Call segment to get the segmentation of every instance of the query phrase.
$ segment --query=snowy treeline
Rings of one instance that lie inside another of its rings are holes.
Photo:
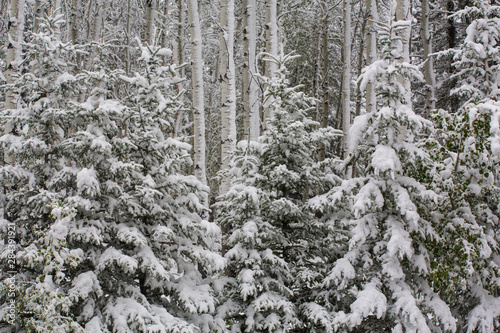
[[[34,1],[12,0],[0,4],[5,25],[0,25],[4,45],[0,51],[0,238],[0,332],[297,332],[499,332],[500,325],[500,7],[495,1],[471,0],[467,4],[435,1],[285,1],[269,0],[171,1],[149,0]],[[447,28],[447,44],[433,33]],[[304,35],[312,36],[313,49],[303,46]],[[336,65],[330,52],[343,56]]]

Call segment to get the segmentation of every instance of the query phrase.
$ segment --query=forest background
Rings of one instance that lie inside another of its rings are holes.
[[[500,174],[500,8],[495,0],[365,0],[226,0],[214,1],[180,0],[3,0],[0,4],[0,177],[1,289],[0,330],[10,332],[497,332],[500,328]]]

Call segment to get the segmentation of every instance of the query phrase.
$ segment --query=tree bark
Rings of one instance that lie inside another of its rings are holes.
[[[321,50],[322,58],[321,67],[322,71],[321,78],[321,124],[320,122],[321,128],[325,128],[328,126],[329,110],[329,99],[328,64],[328,19],[328,5],[325,1],[323,4],[323,15],[321,37]],[[324,161],[326,154],[326,147],[322,142],[319,147],[318,158],[319,161]]]
[[[144,41],[150,45],[154,44],[154,30],[155,26],[156,10],[156,0],[146,0],[146,8],[145,12],[146,20],[144,37]]]
[[[351,37],[351,0],[344,0],[343,14],[344,18],[344,27],[343,60],[342,89],[342,99],[341,97],[343,125],[342,128],[344,134],[343,141],[343,147],[344,157],[347,152],[347,138],[351,122],[350,97],[351,66],[351,46],[352,42]]]
[[[402,44],[402,61],[405,62],[410,63],[410,48],[411,26],[411,20],[412,16],[410,11],[410,7],[409,0],[396,0],[396,10],[395,14],[396,18],[396,21],[406,21],[407,27],[401,32]],[[404,86],[405,90],[404,100],[403,103],[409,105],[411,109],[412,103],[411,82],[408,80],[401,77],[399,79],[400,83]]]
[[[202,54],[202,42],[201,27],[198,4],[198,0],[188,0],[189,21],[191,28],[191,54],[192,76],[192,100],[194,141],[193,146],[194,174],[202,184],[207,185],[206,174],[206,163],[205,150],[206,146],[205,137],[205,118],[204,99],[203,70],[204,64]]]
[[[429,0],[422,0],[421,6],[422,8],[422,15],[420,31],[423,45],[424,67],[424,75],[426,83],[425,113],[426,118],[429,118],[431,110],[436,108],[435,85],[435,76],[433,62],[433,58],[429,55],[433,52],[431,36],[429,28],[429,17],[430,13]]]
[[[266,52],[276,59],[278,58],[278,36],[277,13],[277,0],[266,0],[266,26],[265,24],[266,32]],[[271,78],[277,70],[277,64],[273,61],[267,61],[264,65],[264,76]],[[271,110],[267,105],[263,111],[263,130],[265,130],[268,119],[271,115]],[[266,104],[269,105],[273,100],[268,100]]]
[[[253,141],[257,140],[260,133],[260,122],[258,96],[258,88],[257,83],[253,75],[256,73],[256,7],[257,5],[256,0],[243,0],[243,25],[244,29],[243,50],[244,54],[243,77],[242,79],[243,83],[242,90],[244,113],[244,139],[249,139]]]
[[[23,36],[25,17],[24,11],[25,7],[25,0],[10,0],[10,8],[8,35],[8,39],[6,60],[7,66],[5,78],[8,87],[5,93],[5,109],[16,109],[16,98],[14,90],[9,86],[15,83],[16,77],[20,69],[19,67],[22,61],[21,57],[22,49]],[[12,164],[15,160],[6,153],[4,153],[3,160],[5,164]],[[4,128],[4,133],[6,134],[12,131],[14,124],[8,122]]]
[[[377,4],[376,0],[367,0],[366,4],[367,16],[366,43],[366,65],[368,66],[374,63],[377,59],[377,33],[375,23],[378,19],[378,13]],[[376,112],[376,97],[373,83],[368,83],[366,87],[366,113]]]
[[[236,101],[235,78],[234,53],[234,0],[222,0],[220,6],[220,22],[222,29],[220,34],[219,55],[219,73],[221,105],[221,169],[226,171],[229,167],[230,157],[230,152],[235,149],[236,141]],[[229,190],[230,184],[229,178],[225,177],[221,181],[220,190],[220,194],[225,194]]]
[[[69,27],[70,39],[73,44],[77,44],[78,42],[78,27],[77,22],[79,5],[80,5],[78,0],[72,0],[71,10],[69,23]]]

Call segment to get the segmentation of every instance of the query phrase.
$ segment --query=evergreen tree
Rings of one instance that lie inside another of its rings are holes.
[[[390,25],[378,24],[379,41],[382,49],[381,59],[368,66],[360,77],[362,89],[369,82],[374,84],[377,95],[378,111],[358,116],[351,127],[348,144],[349,154],[341,169],[349,176],[327,194],[314,200],[310,203],[319,210],[326,213],[326,223],[336,226],[338,234],[346,232],[349,240],[342,253],[324,279],[321,288],[316,293],[318,297],[310,317],[327,331],[379,332],[383,331],[410,332],[455,331],[455,321],[446,305],[433,290],[426,279],[433,257],[426,245],[427,240],[437,238],[439,234],[426,211],[436,209],[438,196],[418,181],[420,173],[430,168],[428,155],[418,144],[418,134],[430,126],[429,122],[418,116],[404,103],[406,90],[401,80],[422,80],[421,76],[416,67],[401,61],[402,42],[399,36],[399,29],[405,29],[404,23],[396,22]]]
[[[8,222],[16,223],[18,239],[17,255],[20,302],[19,309],[33,314],[21,316],[24,328],[42,332],[90,331],[95,332],[188,332],[209,331],[214,322],[212,316],[216,303],[207,277],[224,266],[224,259],[218,255],[220,229],[199,216],[206,210],[201,201],[208,189],[193,177],[185,174],[192,162],[189,156],[190,146],[171,137],[174,113],[182,107],[173,87],[181,80],[176,74],[176,66],[164,66],[162,57],[171,55],[170,50],[140,45],[142,70],[133,77],[125,77],[118,71],[101,71],[70,76],[68,59],[60,53],[71,46],[60,42],[49,20],[45,31],[33,37],[36,48],[28,48],[27,58],[36,57],[31,64],[31,72],[19,79],[19,90],[26,91],[25,104],[12,114],[2,115],[16,124],[16,131],[2,138],[6,152],[14,157],[14,164],[2,166],[2,184],[5,188],[3,229]],[[113,97],[113,88],[122,81],[129,85],[130,95],[123,103]],[[68,90],[68,86],[77,82],[87,89],[77,96],[87,92],[89,97],[83,102],[77,102],[75,90]],[[67,102],[53,106],[58,97]],[[47,82],[53,83],[53,89],[47,91]],[[33,55],[30,50],[42,50]]]
[[[498,86],[500,53],[500,26],[499,7],[484,1],[473,1],[470,6],[456,13],[457,17],[470,22],[464,43],[457,49],[446,51],[454,56],[458,85],[454,92],[464,102],[457,112],[452,114],[440,109],[434,116],[437,132],[427,141],[435,163],[435,177],[431,177],[432,185],[445,196],[439,210],[443,222],[443,239],[435,244],[435,250],[445,259],[433,264],[432,276],[434,286],[450,305],[460,328],[469,332],[495,332],[500,326],[500,298],[498,292],[500,277],[499,227],[500,223],[500,193],[498,171],[500,159],[500,91]]]
[[[311,250],[316,244],[313,240],[318,233],[311,233],[313,216],[306,208],[305,201],[310,194],[326,185],[322,165],[315,162],[313,154],[320,142],[327,144],[338,132],[331,129],[317,129],[319,124],[311,120],[306,114],[314,108],[314,100],[299,92],[297,87],[289,87],[285,65],[293,56],[283,56],[278,59],[268,59],[276,63],[278,70],[272,78],[263,78],[267,87],[265,97],[271,116],[265,131],[258,141],[241,141],[233,154],[229,173],[233,185],[226,195],[221,196],[216,206],[219,224],[230,230],[225,243],[227,247],[226,257],[228,261],[227,270],[229,276],[224,281],[226,285],[226,300],[219,309],[231,323],[231,330],[237,332],[285,332],[301,326],[296,307],[303,297],[301,293],[302,282],[310,276],[304,272],[309,262]],[[297,274],[302,278],[297,280]]]

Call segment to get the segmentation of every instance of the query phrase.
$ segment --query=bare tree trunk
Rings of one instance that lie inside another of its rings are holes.
[[[376,27],[374,23],[378,20],[378,15],[377,4],[376,0],[367,0],[366,4],[367,16],[366,43],[366,65],[369,66],[377,60],[377,36]],[[366,113],[370,113],[376,111],[376,97],[373,83],[368,83],[366,87]]]
[[[131,4],[131,0],[127,0],[127,9],[126,30],[126,47],[125,51],[126,61],[126,72],[127,76],[129,75],[130,71],[130,26]]]
[[[257,5],[256,0],[243,0],[243,26],[244,32],[243,47],[244,51],[243,82],[242,90],[244,113],[244,139],[256,140],[260,133],[260,119],[259,114],[258,91],[257,83],[253,75],[256,73],[256,7]]]
[[[34,33],[38,33],[39,31],[40,17],[41,17],[44,10],[43,1],[41,0],[37,0],[35,1],[34,10],[34,16],[33,31]]]
[[[192,96],[194,143],[193,146],[194,173],[198,180],[205,185],[207,184],[206,175],[206,162],[205,151],[206,147],[205,136],[205,118],[204,99],[203,70],[204,64],[202,56],[202,43],[201,26],[198,5],[198,0],[188,0],[189,21],[191,28],[191,53],[192,75]]]
[[[436,108],[435,85],[435,75],[433,65],[433,58],[429,55],[433,52],[431,36],[429,29],[429,14],[430,16],[429,0],[422,0],[421,6],[422,10],[422,16],[420,30],[423,45],[424,65],[424,75],[426,83],[425,113],[426,118],[430,118],[430,111]]]
[[[235,79],[234,54],[234,0],[221,0],[220,11],[220,23],[223,29],[220,34],[219,63],[219,76],[221,91],[221,170],[229,169],[230,153],[235,148],[236,142],[236,100]],[[230,179],[226,177],[221,180],[220,194],[225,194],[229,190],[230,184]]]
[[[276,59],[278,56],[278,36],[277,13],[277,0],[266,0],[266,52]],[[274,61],[269,61],[264,64],[264,75],[267,77],[272,77],[277,69],[277,65]],[[268,118],[272,116],[270,107],[265,106],[263,112],[264,110],[263,121],[263,130],[265,129]],[[268,104],[272,103],[272,100],[268,100]]]
[[[321,81],[321,128],[326,128],[328,125],[329,111],[328,70],[328,5],[325,1],[323,4],[323,18],[321,35],[322,49],[321,51],[322,55],[322,62],[321,66],[322,70]],[[318,161],[324,161],[326,154],[326,148],[324,144],[320,144],[318,155]]]
[[[359,78],[362,72],[363,64],[363,55],[365,40],[365,36],[367,19],[366,15],[363,15],[363,19],[361,23],[360,41],[359,46],[358,59],[357,78]],[[360,87],[360,82],[358,82],[356,88],[356,99],[355,116],[359,116],[361,112],[362,93]]]
[[[154,31],[155,25],[156,9],[157,1],[155,0],[146,0],[146,10],[145,12],[146,20],[144,37],[144,41],[150,45],[154,44]]]
[[[8,35],[7,55],[6,60],[7,64],[6,75],[6,82],[9,88],[6,89],[5,96],[5,109],[16,109],[16,98],[14,89],[10,88],[9,86],[15,83],[16,77],[19,72],[19,67],[22,61],[21,57],[22,47],[25,16],[24,12],[25,4],[25,0],[10,0],[10,11]],[[7,123],[4,128],[4,133],[9,133],[12,131],[14,123]],[[5,163],[10,164],[14,162],[14,159],[5,153],[3,159]]]
[[[410,63],[410,46],[411,24],[411,18],[412,16],[410,11],[409,0],[396,0],[396,10],[395,15],[396,17],[396,21],[405,21],[407,27],[401,32],[402,44],[403,44],[402,51],[402,61],[405,62]],[[412,95],[411,90],[411,82],[401,77],[399,79],[400,83],[404,86],[405,90],[405,94],[403,102],[411,107],[412,103],[411,99]]]
[[[78,0],[72,0],[71,10],[69,24],[70,39],[73,44],[78,44],[78,13],[77,15],[80,5],[80,1]]]
[[[342,86],[342,99],[341,97],[343,125],[342,128],[344,134],[343,141],[343,147],[344,157],[347,152],[347,137],[351,123],[350,93],[351,69],[351,42],[352,44],[351,35],[351,0],[344,0],[343,17],[344,15],[344,32],[343,55],[343,63]]]

